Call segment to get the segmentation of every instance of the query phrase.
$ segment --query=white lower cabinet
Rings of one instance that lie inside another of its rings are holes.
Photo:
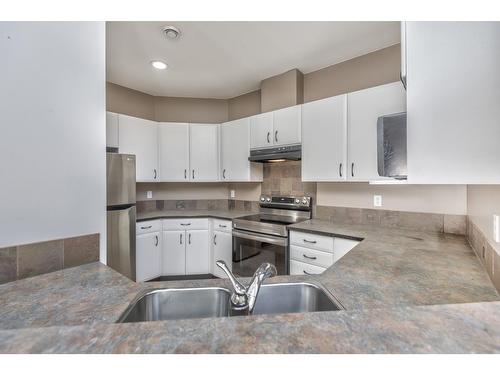
[[[174,230],[172,231],[163,231],[162,262],[161,260],[162,268],[162,275],[166,276],[171,275],[185,275],[186,273],[185,238],[186,235],[185,231]]]
[[[209,274],[209,263],[208,230],[191,230],[186,232],[187,240],[185,250],[186,268],[186,274]]]
[[[292,231],[290,233],[290,275],[320,274],[336,262],[359,243],[361,241],[336,237]]]
[[[220,260],[224,261],[230,270],[232,270],[232,233],[230,232],[214,231],[212,235],[213,258],[212,265],[212,274],[218,277],[223,278],[227,278],[226,274],[221,268],[216,265],[216,261]]]
[[[146,281],[161,276],[162,272],[161,265],[161,248],[162,250],[161,232],[154,232],[136,235],[136,281]]]

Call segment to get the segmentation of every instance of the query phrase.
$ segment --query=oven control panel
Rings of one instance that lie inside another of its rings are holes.
[[[312,198],[309,196],[281,196],[261,195],[260,200],[260,206],[273,207],[271,206],[281,207],[286,206],[292,208],[296,207],[301,208],[311,208]]]

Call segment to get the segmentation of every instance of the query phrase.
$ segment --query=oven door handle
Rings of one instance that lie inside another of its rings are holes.
[[[286,246],[287,244],[287,238],[283,238],[258,234],[250,233],[237,230],[233,229],[233,237],[235,237],[252,240],[268,243],[277,245],[282,246]]]

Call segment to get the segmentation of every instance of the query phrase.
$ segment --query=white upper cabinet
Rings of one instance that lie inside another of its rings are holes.
[[[273,112],[267,112],[250,117],[251,141],[251,148],[259,148],[268,147],[273,145]]]
[[[222,181],[262,181],[262,164],[252,163],[248,161],[250,146],[250,120],[249,117],[220,124],[220,134],[221,146],[220,150],[221,162],[221,170],[220,177]]]
[[[406,22],[406,53],[408,112],[407,120],[408,152],[408,182],[420,184],[500,184],[500,76],[499,72],[500,60],[500,22]]]
[[[189,124],[190,134],[190,180],[194,182],[203,181],[218,181],[219,175],[219,149],[218,145],[219,133],[219,124]]]
[[[136,155],[136,180],[139,182],[150,182],[159,180],[158,165],[158,127],[157,122],[119,114],[119,152],[125,154],[132,154]]]
[[[347,94],[348,106],[348,141],[347,148],[348,152],[347,163],[347,179],[353,181],[366,181],[380,179],[377,167],[377,120],[379,116],[398,113],[406,111],[406,93],[400,81],[388,84],[379,86]]]
[[[189,181],[190,170],[189,163],[189,126],[185,123],[159,123],[159,168],[161,181]]]
[[[302,106],[302,181],[342,181],[346,179],[347,113],[347,94],[307,103]]]
[[[119,141],[118,137],[119,129],[119,119],[117,113],[110,112],[106,112],[106,147],[119,148]]]
[[[274,111],[273,130],[273,141],[275,146],[284,145],[297,144],[301,143],[301,105],[296,105],[296,106],[284,108],[279,110]]]

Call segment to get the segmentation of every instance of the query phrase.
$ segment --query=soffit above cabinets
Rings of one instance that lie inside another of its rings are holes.
[[[226,99],[258,89],[262,80],[295,68],[306,73],[398,43],[400,39],[400,22],[190,22],[108,22],[106,27],[107,81],[157,96],[202,97]],[[166,38],[161,29],[166,25],[174,25],[180,29],[181,36],[174,40]],[[149,64],[153,60],[163,60],[169,67],[165,70],[156,70]]]

